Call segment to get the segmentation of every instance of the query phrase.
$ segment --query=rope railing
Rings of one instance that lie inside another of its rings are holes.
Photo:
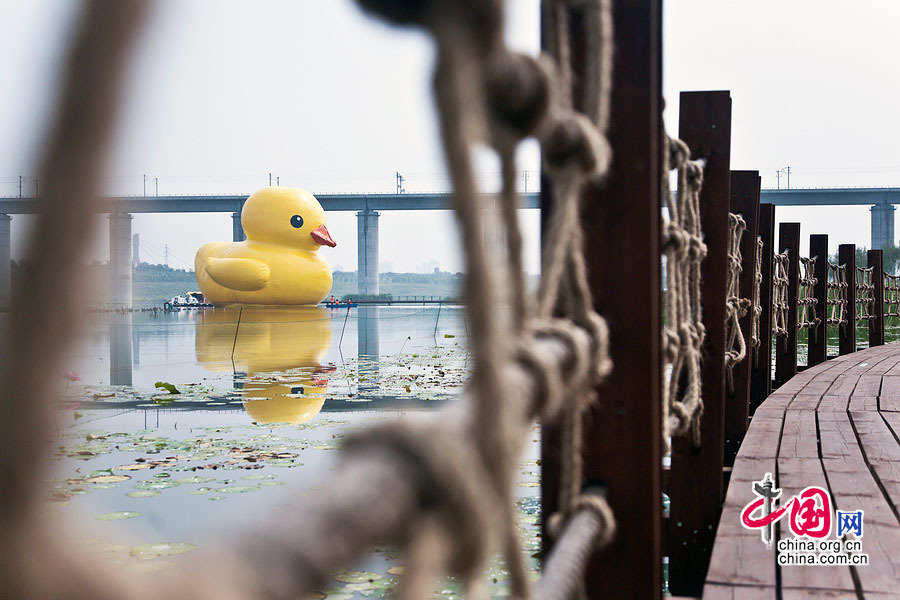
[[[884,317],[900,317],[900,275],[892,275],[884,272]]]
[[[789,281],[788,274],[789,262],[788,251],[775,254],[773,258],[773,273],[772,280],[773,302],[773,322],[772,327],[773,335],[777,337],[787,336],[788,332],[787,325],[789,307],[788,302],[788,293]]]
[[[727,252],[728,266],[726,281],[726,334],[725,367],[726,381],[729,394],[734,393],[734,369],[737,364],[744,360],[747,354],[746,341],[740,327],[739,320],[746,315],[750,305],[750,299],[740,298],[740,281],[742,270],[742,259],[740,247],[741,240],[746,229],[746,223],[742,217],[733,213],[729,213],[729,231]]]
[[[848,323],[847,316],[847,294],[848,286],[846,278],[846,266],[828,262],[828,280],[826,286],[827,301],[828,309],[826,323],[830,325],[844,326]]]
[[[876,290],[872,280],[873,277],[874,267],[856,267],[856,320],[859,321],[863,320],[867,321],[876,319],[874,312],[875,300],[874,292]]]
[[[762,309],[761,300],[761,288],[763,279],[762,272],[762,260],[764,243],[762,237],[757,236],[755,248],[756,255],[753,290],[753,296],[752,300],[753,312],[751,324],[751,341],[753,356],[753,363],[754,367],[758,364],[759,356],[759,349],[761,342],[760,334]]]
[[[703,408],[700,370],[701,350],[705,337],[705,328],[702,322],[701,289],[701,264],[708,251],[703,240],[700,218],[700,197],[704,162],[690,160],[690,150],[682,141],[666,138],[667,144],[662,180],[668,216],[663,229],[662,247],[666,260],[667,294],[667,320],[663,333],[662,345],[665,364],[662,397],[663,446],[668,450],[671,437],[690,432],[695,445],[700,445],[699,422]],[[670,168],[677,171],[677,196],[668,184]]]
[[[814,289],[818,281],[814,276],[815,266],[818,257],[799,257],[799,261],[801,270],[799,280],[798,309],[798,330],[807,329],[815,331],[821,320],[817,315],[816,308],[818,302],[814,295]]]

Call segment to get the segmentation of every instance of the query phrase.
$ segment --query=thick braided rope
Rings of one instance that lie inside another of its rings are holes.
[[[700,446],[699,423],[703,408],[700,371],[701,349],[705,337],[700,294],[700,267],[707,251],[701,232],[699,195],[702,184],[703,162],[690,160],[690,149],[681,141],[664,137],[665,145],[662,180],[668,216],[663,228],[662,250],[666,258],[666,324],[663,331],[662,346],[665,364],[662,406],[664,448],[668,451],[671,436],[691,432],[695,445]],[[673,168],[677,174],[677,197],[669,186],[669,172]]]
[[[552,90],[563,90],[552,98],[549,125],[540,135],[545,168],[553,183],[553,201],[542,264],[542,274],[537,303],[538,317],[546,324],[553,321],[553,312],[561,309],[569,321],[592,332],[591,364],[582,381],[565,400],[562,417],[562,436],[563,456],[560,485],[559,512],[548,518],[548,531],[556,536],[587,497],[582,495],[582,411],[593,397],[593,387],[612,369],[608,353],[608,329],[605,321],[595,313],[583,255],[583,232],[579,222],[582,184],[605,173],[611,160],[611,151],[604,135],[608,123],[613,49],[611,7],[610,0],[594,0],[588,3],[587,29],[589,44],[587,73],[585,105],[587,116],[572,111],[570,92],[573,80],[568,58],[568,13],[564,2],[555,3],[551,16],[551,50],[556,60],[558,79]],[[605,503],[603,499],[593,498],[589,501]]]
[[[729,213],[729,235],[727,248],[728,268],[726,282],[726,314],[725,319],[726,339],[725,368],[726,380],[729,394],[734,394],[734,384],[733,373],[734,367],[746,358],[747,350],[746,341],[740,327],[740,319],[746,315],[750,305],[750,299],[740,298],[740,280],[742,272],[742,257],[740,247],[741,240],[746,229],[746,223],[740,215]]]
[[[884,272],[884,317],[900,317],[900,276],[896,275],[892,275]]]
[[[773,335],[780,337],[786,336],[788,332],[787,328],[788,310],[788,289],[789,285],[788,270],[789,263],[788,250],[774,255],[773,266]]]
[[[753,363],[754,367],[758,365],[759,355],[761,323],[761,316],[762,312],[761,297],[762,272],[761,265],[763,253],[763,242],[762,238],[758,236],[756,242],[756,259],[754,276],[753,299],[753,312],[751,324],[751,340],[753,355]]]
[[[817,334],[817,328],[821,321],[816,312],[817,300],[814,295],[814,289],[818,281],[814,276],[815,266],[818,257],[799,257],[800,269],[798,303],[799,307],[798,318],[798,329],[810,329],[815,337]]]
[[[875,288],[872,279],[874,267],[856,267],[857,271],[856,284],[856,303],[857,309],[856,320],[875,320],[874,310],[875,300],[874,296]]]
[[[512,318],[510,335],[517,343],[516,359],[535,371],[540,387],[550,391],[559,375],[545,372],[547,365],[529,345],[530,338],[549,328],[569,332],[567,339],[576,340],[575,326],[593,332],[589,347],[572,344],[577,363],[585,363],[584,376],[565,403],[563,475],[565,494],[580,485],[580,411],[588,387],[609,370],[606,324],[593,312],[582,254],[578,206],[582,181],[604,172],[609,161],[608,144],[591,120],[570,110],[567,25],[563,3],[557,3],[551,29],[559,43],[556,54],[561,85],[550,84],[550,70],[527,57],[506,52],[501,39],[502,8],[499,2],[427,0],[412,3],[387,0],[358,0],[363,7],[395,22],[423,25],[433,33],[439,51],[434,82],[445,152],[455,189],[457,215],[462,232],[468,274],[465,291],[472,334],[470,341],[477,364],[471,380],[474,400],[473,434],[479,445],[479,456],[496,492],[496,527],[510,571],[512,596],[523,597],[529,594],[512,512],[512,476],[516,458],[527,432],[513,430],[504,415],[508,405],[497,375],[499,366],[514,356],[498,340],[498,322],[493,317],[492,280],[485,251],[478,242],[475,216],[480,214],[481,198],[475,187],[469,155],[473,143],[487,139],[499,153],[502,169],[501,213],[507,240],[507,280],[511,289]],[[555,200],[542,263],[542,279],[537,302],[538,323],[531,322],[521,261],[521,237],[517,225],[514,153],[519,139],[538,133],[548,171],[554,179]],[[611,55],[611,30],[608,1],[595,0],[589,3],[588,36],[596,46],[588,53],[595,79],[588,77],[588,103],[599,122],[608,114]],[[455,566],[471,585],[482,560],[473,558],[472,563]],[[549,318],[561,294],[568,320]],[[547,409],[559,404],[560,396],[548,394]],[[445,531],[447,541],[454,542],[454,531]],[[550,98],[550,91],[563,92],[555,100]]]
[[[830,325],[844,326],[848,323],[847,318],[847,297],[848,285],[846,279],[846,265],[840,265],[829,262],[828,266],[827,299],[828,311],[826,323]]]

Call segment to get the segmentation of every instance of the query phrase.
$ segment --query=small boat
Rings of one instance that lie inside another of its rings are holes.
[[[354,308],[358,306],[358,304],[353,302],[347,301],[343,301],[336,299],[333,295],[326,300],[321,304],[327,308]]]
[[[165,310],[169,310],[177,308],[206,308],[214,306],[211,303],[207,302],[201,292],[198,291],[194,292],[189,292],[172,297],[169,301],[165,302],[163,306]]]

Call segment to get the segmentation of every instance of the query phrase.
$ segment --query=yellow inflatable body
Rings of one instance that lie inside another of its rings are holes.
[[[222,308],[199,313],[195,341],[196,362],[213,371],[235,371],[246,373],[240,391],[245,409],[254,421],[261,424],[276,423],[302,424],[314,418],[321,410],[326,398],[328,368],[321,368],[321,360],[331,343],[331,318],[325,309],[316,307],[278,308],[248,307],[241,311]],[[294,369],[291,373],[277,373]]]
[[[303,190],[281,187],[268,187],[253,193],[243,205],[241,221],[247,239],[242,242],[206,244],[200,248],[195,257],[195,272],[200,289],[207,301],[217,305],[238,304],[273,305],[314,305],[327,297],[332,285],[332,275],[329,265],[317,251],[323,245],[336,247],[325,225],[325,212],[314,196]]]

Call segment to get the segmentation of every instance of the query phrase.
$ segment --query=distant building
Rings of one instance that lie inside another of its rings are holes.
[[[393,263],[388,261],[380,262],[379,269],[381,273],[394,272]]]
[[[428,261],[428,262],[420,264],[416,266],[416,273],[423,274],[429,274],[439,272],[439,265],[437,261]]]

